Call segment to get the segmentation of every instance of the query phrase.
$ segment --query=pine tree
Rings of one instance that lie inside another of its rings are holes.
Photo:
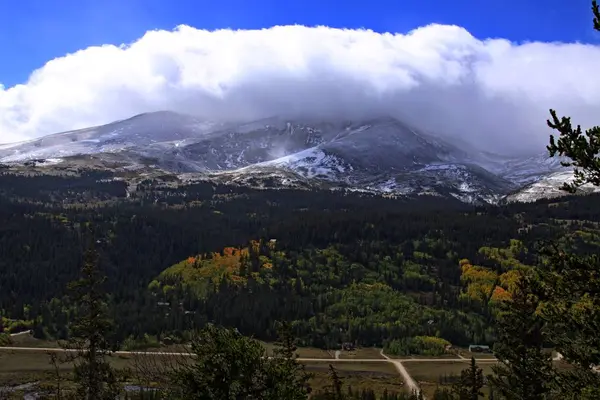
[[[574,371],[561,372],[558,377],[562,399],[593,399],[600,398],[600,375],[593,370],[594,366],[600,365],[600,269],[600,259],[597,255],[587,256],[578,256],[565,252],[556,245],[548,248],[547,261],[540,270],[542,285],[542,296],[546,303],[542,314],[548,323],[550,343],[563,355],[565,360],[575,367]],[[592,127],[584,132],[579,125],[574,128],[570,117],[558,117],[555,110],[550,110],[551,119],[547,121],[549,127],[558,132],[558,138],[551,136],[547,149],[552,157],[557,155],[566,158],[562,165],[574,167],[574,182],[564,184],[563,189],[573,194],[585,183],[600,187],[600,126]],[[600,8],[596,0],[592,4],[593,26],[596,31],[600,31]]]
[[[494,375],[489,377],[490,384],[494,387],[495,392],[507,400],[539,400],[548,399],[551,392],[554,375],[551,356],[543,351],[543,347],[545,339],[544,322],[539,315],[540,300],[533,294],[538,284],[535,279],[523,274],[514,287],[511,300],[502,302],[497,322],[497,331],[498,337],[494,349],[500,364],[493,367]]]
[[[352,389],[348,388],[349,392],[345,395],[343,392],[343,384],[342,380],[337,371],[332,364],[329,364],[329,385],[326,386],[323,391],[317,393],[310,399],[317,400],[344,400],[348,399],[361,398],[363,392],[358,391],[353,395],[351,390]]]
[[[54,399],[59,400],[63,399],[62,392],[62,383],[64,379],[61,374],[60,369],[60,360],[58,354],[55,352],[49,352],[49,362],[53,368],[53,376],[55,384],[54,393]]]
[[[600,365],[600,315],[600,259],[597,255],[585,256],[577,256],[564,252],[556,247],[548,251],[548,260],[540,270],[542,286],[541,290],[544,301],[542,316],[547,322],[549,334],[547,342],[565,358],[574,368],[560,372],[557,376],[563,399],[593,399],[600,398],[600,374],[594,370],[595,365]]]
[[[600,158],[598,158],[600,151],[600,126],[593,127],[583,132],[579,124],[575,129],[572,125],[570,117],[564,117],[558,118],[556,111],[550,109],[551,119],[547,121],[548,126],[559,133],[558,140],[552,135],[550,138],[550,143],[547,147],[551,157],[557,155],[565,157],[570,161],[564,161],[562,165],[575,167],[575,178],[573,182],[564,184],[563,189],[573,193],[582,185],[588,183],[592,184],[596,186],[600,186]],[[600,31],[600,8],[596,0],[592,1],[593,26],[596,31]]]
[[[459,381],[454,384],[452,388],[452,392],[458,400],[476,400],[484,396],[482,389],[484,385],[484,381],[483,370],[477,366],[475,359],[472,356],[469,368],[462,371]]]
[[[335,400],[343,400],[344,398],[342,391],[343,383],[341,378],[331,363],[329,366],[329,373],[331,382],[330,391],[330,398],[328,399]]]
[[[305,372],[304,367],[296,361],[296,349],[290,327],[284,324],[280,329],[280,345],[275,349],[273,357],[265,357],[265,349],[258,341],[240,334],[237,330],[209,325],[197,333],[191,342],[191,351],[195,354],[193,363],[179,365],[172,373],[172,377],[170,398],[213,400],[227,399],[264,400],[307,400],[310,389],[308,382],[310,375]]]
[[[180,365],[173,373],[171,397],[191,400],[196,399],[208,400],[229,399],[260,399],[266,388],[266,381],[263,355],[265,351],[259,343],[242,335],[236,330],[223,328],[212,325],[208,325],[198,333],[191,341],[191,351],[196,355],[193,363]]]
[[[275,349],[273,357],[269,362],[269,370],[267,375],[270,381],[266,384],[272,388],[269,395],[272,400],[299,400],[306,399],[310,392],[309,380],[313,376],[307,373],[304,365],[298,362],[296,351],[297,349],[291,327],[286,321],[278,326],[279,340]]]
[[[106,359],[107,354],[111,349],[109,338],[113,327],[112,322],[108,317],[106,301],[106,295],[102,288],[105,279],[98,270],[98,253],[91,247],[85,252],[82,266],[80,279],[70,283],[68,287],[71,299],[77,308],[76,316],[69,326],[71,336],[65,347],[75,353],[69,353],[68,360],[74,363],[74,380],[76,384],[77,398],[88,400],[114,400],[120,391],[118,385],[115,371]]]

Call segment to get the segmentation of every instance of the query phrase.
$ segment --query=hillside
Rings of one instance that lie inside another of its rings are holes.
[[[334,347],[341,341],[355,341],[363,346],[386,345],[401,337],[439,336],[456,344],[493,341],[489,318],[474,294],[487,284],[487,278],[504,256],[511,263],[533,264],[537,261],[536,243],[554,237],[580,252],[596,252],[599,241],[597,195],[571,197],[534,203],[473,208],[457,200],[426,196],[391,198],[348,191],[310,190],[262,190],[204,182],[170,186],[162,180],[141,182],[132,194],[125,183],[111,180],[107,173],[89,172],[80,176],[34,176],[0,175],[0,287],[11,287],[10,291],[0,291],[0,307],[11,320],[30,320],[37,336],[64,337],[69,313],[73,305],[63,296],[66,283],[76,276],[83,246],[81,230],[92,225],[112,301],[111,307],[118,326],[115,338],[118,342],[146,333],[153,335],[180,335],[189,328],[211,321],[237,327],[244,333],[266,340],[274,339],[274,321],[291,320],[303,344],[321,347]],[[466,268],[462,259],[468,259],[473,268]]]

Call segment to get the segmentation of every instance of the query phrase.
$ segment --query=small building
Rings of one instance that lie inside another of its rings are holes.
[[[485,345],[469,345],[469,352],[476,353],[492,353],[492,352],[489,346]]]
[[[356,349],[356,347],[354,343],[350,342],[346,342],[342,344],[342,350],[347,351],[352,351]]]

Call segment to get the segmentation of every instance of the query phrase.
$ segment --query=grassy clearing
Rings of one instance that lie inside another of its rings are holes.
[[[49,362],[49,357],[47,353],[42,351],[16,350],[0,351],[0,386],[9,386],[38,381],[41,385],[53,383],[53,367]],[[332,359],[332,363],[342,378],[345,385],[357,390],[370,388],[381,394],[384,389],[398,392],[403,390],[404,383],[392,364],[383,362],[336,362]],[[311,383],[315,391],[319,390],[330,384],[329,377],[329,362],[302,362],[306,365],[307,371],[314,374]],[[112,365],[117,369],[134,368],[136,360],[144,359],[146,356],[137,355],[113,355],[108,357]],[[176,359],[180,361],[182,357],[170,356],[156,356],[147,356],[160,363],[172,362]],[[61,375],[68,376],[72,367],[70,363],[60,365]]]
[[[52,369],[52,367],[49,363],[49,358],[47,354],[43,352],[23,351],[14,351],[4,351],[0,352],[0,374],[48,371]],[[66,364],[61,368],[65,369],[69,369],[72,367]]]
[[[18,372],[0,372],[0,387],[9,386],[14,386],[29,382],[39,382],[49,380],[51,379],[50,371],[22,371]]]
[[[342,359],[383,359],[380,353],[380,349],[372,348],[359,348],[352,351],[341,351],[339,358]]]
[[[455,354],[449,353],[434,357],[430,356],[415,355],[407,356],[402,356],[385,354],[389,357],[393,359],[401,360],[422,359],[441,359],[456,360],[460,360],[458,356]]]
[[[36,386],[42,388],[55,385],[56,381],[54,366],[50,364],[50,357],[45,351],[16,350],[9,351],[0,351],[0,389],[5,386],[10,387],[30,383],[36,383]],[[114,368],[122,372],[123,383],[127,382],[136,383],[149,379],[154,382],[151,376],[146,372],[159,373],[170,370],[169,365],[175,366],[180,363],[192,360],[192,358],[167,355],[120,355],[114,354],[106,357]],[[66,387],[72,384],[72,372],[73,364],[69,362],[59,363],[60,376],[63,381],[63,386]],[[18,397],[18,391],[12,394]],[[60,358],[64,357],[65,353],[61,353]],[[153,368],[159,366],[158,370]]]
[[[459,362],[452,361],[444,362],[407,362],[403,364],[413,379],[417,381],[423,392],[427,398],[431,398],[437,387],[442,386],[441,377],[453,375],[458,376],[465,369],[469,367],[469,360]],[[478,362],[478,366],[483,370],[484,375],[492,374],[492,367],[498,363],[491,361]],[[557,369],[568,369],[573,367],[568,364],[560,361],[553,363]],[[487,397],[488,389],[484,388],[483,392]]]
[[[296,352],[300,358],[328,359],[335,359],[335,350],[326,350],[315,348],[305,347],[301,347],[303,348],[298,348]],[[275,345],[272,343],[261,342],[262,346],[266,349],[267,355],[272,356]]]
[[[468,367],[468,361],[449,361],[447,362],[407,362],[403,364],[409,373],[416,381],[426,383],[432,383],[436,384],[439,382],[439,378],[446,375],[460,375],[461,371]],[[496,364],[492,362],[481,363],[477,364],[483,369],[484,374],[492,373],[491,366]]]
[[[467,348],[458,348],[457,353],[461,355],[463,357],[469,359],[473,357],[476,359],[494,359],[496,358],[494,354],[488,353],[469,352]],[[552,357],[554,357],[558,354],[554,350],[550,348],[545,348],[547,349],[542,350],[547,353],[552,354]]]
[[[19,347],[42,348],[56,348],[60,347],[56,341],[46,340],[37,339],[32,336],[28,334],[23,334],[25,335],[20,335],[11,337],[11,342],[10,347]]]
[[[441,377],[455,375],[460,375],[461,371],[467,368],[469,364],[468,361],[450,361],[446,362],[409,362],[403,363],[411,377],[419,384],[426,398],[432,398],[437,387],[442,387]],[[478,363],[479,367],[483,369],[484,374],[488,374],[492,372],[491,366],[497,364],[493,362],[487,362],[483,363]],[[484,393],[487,393],[487,389],[484,388]]]
[[[49,371],[53,369],[49,362],[50,358],[46,352],[42,351],[16,350],[0,351],[0,374],[8,373],[37,372]],[[121,369],[130,366],[130,356],[113,355],[108,357],[111,363],[117,368]],[[63,363],[59,367],[64,370],[68,370],[72,368],[72,363]],[[61,352],[61,356],[65,355]]]
[[[20,335],[11,338],[11,342],[10,347],[43,348],[60,348],[58,341],[37,339],[29,335]],[[335,359],[335,350],[326,351],[325,349],[309,348],[298,348],[297,353],[300,358]],[[176,344],[170,345],[162,345],[158,347],[151,346],[146,349],[140,349],[134,351],[186,353],[190,351],[189,345]],[[363,358],[367,359],[376,358],[381,358],[375,349],[359,349],[357,352],[348,353],[348,358]],[[266,350],[268,355],[272,355],[275,345],[271,343],[260,342]]]
[[[373,362],[361,362],[351,363],[333,362],[331,363],[338,372],[343,381],[345,387],[351,386],[353,390],[371,389],[380,394],[386,389],[389,392],[400,392],[404,391],[404,383],[400,376],[391,363]],[[323,362],[305,362],[307,371],[314,375],[310,382],[314,391],[321,390],[332,383],[329,378],[329,363]]]
[[[450,384],[446,386],[428,383],[425,384],[421,384],[420,386],[423,393],[425,397],[429,399],[433,398],[433,396],[437,388],[451,388]],[[484,395],[484,399],[489,399],[489,388],[485,385],[482,390],[482,391]]]

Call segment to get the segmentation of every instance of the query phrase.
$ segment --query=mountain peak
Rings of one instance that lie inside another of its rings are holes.
[[[172,121],[187,120],[191,120],[195,121],[199,120],[199,119],[191,115],[168,110],[158,110],[160,111],[147,112],[138,114],[126,119],[114,122],[117,123],[127,121],[151,120],[160,121],[162,122],[172,120]]]
[[[362,120],[271,117],[239,124],[227,124],[205,121],[190,115],[165,110],[139,114],[130,118],[95,127],[47,136],[36,140],[7,147],[0,147],[0,162],[19,162],[38,159],[63,159],[70,156],[89,155],[112,161],[120,158],[127,164],[142,165],[150,158],[158,168],[176,173],[188,172],[210,174],[216,179],[243,178],[236,181],[248,181],[242,176],[284,176],[278,181],[289,181],[294,177],[317,184],[326,182],[328,187],[339,185],[376,191],[403,193],[435,193],[452,196],[470,202],[493,202],[517,189],[558,170],[561,165],[555,160],[548,161],[547,157],[509,157],[481,152],[420,130],[390,116],[384,116]]]

